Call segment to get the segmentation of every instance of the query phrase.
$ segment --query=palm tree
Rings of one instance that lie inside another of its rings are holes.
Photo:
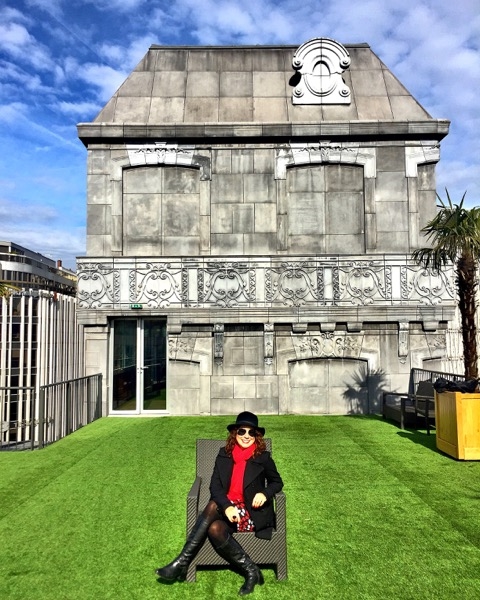
[[[0,280],[0,298],[9,296],[13,291],[17,291],[20,289],[16,287],[8,284],[3,281]]]
[[[412,258],[419,264],[437,271],[449,263],[454,263],[458,296],[458,306],[460,310],[464,357],[465,379],[478,379],[478,357],[476,333],[476,295],[478,262],[480,258],[480,206],[469,209],[463,207],[466,191],[459,204],[453,204],[446,188],[446,193],[448,202],[444,202],[437,193],[439,211],[437,215],[421,230],[433,246],[416,250],[412,254]]]

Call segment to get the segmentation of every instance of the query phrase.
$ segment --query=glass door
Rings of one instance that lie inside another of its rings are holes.
[[[162,319],[116,319],[112,324],[113,336],[113,352],[112,413],[135,414],[154,411],[166,410],[166,321]]]
[[[155,319],[151,319],[142,321],[143,337],[143,361],[142,368],[143,374],[142,389],[142,411],[162,410],[166,410],[166,321]]]

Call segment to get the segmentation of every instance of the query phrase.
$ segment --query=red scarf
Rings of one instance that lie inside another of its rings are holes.
[[[232,456],[234,463],[230,485],[227,497],[232,501],[244,501],[243,490],[243,483],[247,460],[251,458],[257,445],[254,442],[251,446],[245,449],[241,448],[238,444],[235,445],[232,454]]]

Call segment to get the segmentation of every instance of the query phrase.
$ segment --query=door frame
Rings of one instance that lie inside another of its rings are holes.
[[[161,414],[168,414],[167,406],[165,409],[144,409],[144,384],[145,370],[144,359],[145,355],[144,350],[144,344],[145,322],[154,320],[163,321],[166,327],[167,321],[166,317],[141,317],[136,315],[113,318],[110,323],[109,334],[109,359],[108,364],[109,376],[108,415],[121,416],[148,415],[154,416]],[[113,399],[114,387],[113,383],[114,371],[113,367],[114,357],[114,347],[115,323],[122,321],[136,321],[135,354],[136,354],[135,367],[136,376],[135,395],[135,409],[123,410],[113,409]],[[165,360],[166,380],[168,383],[168,342],[166,333],[165,340]]]

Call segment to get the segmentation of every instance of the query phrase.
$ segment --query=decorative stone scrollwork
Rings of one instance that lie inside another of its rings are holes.
[[[314,38],[301,45],[294,54],[292,62],[293,67],[297,72],[297,79],[292,98],[293,104],[351,104],[351,91],[342,78],[342,74],[350,65],[351,60],[348,52],[342,44],[327,38]]]
[[[224,324],[214,324],[214,357],[216,364],[222,364],[224,355]]]
[[[96,308],[114,305],[120,301],[120,272],[109,265],[97,263],[83,263],[78,271],[78,283],[79,285],[77,293],[80,308]]]
[[[403,266],[401,269],[401,291],[402,299],[407,300],[418,300],[422,303],[428,305],[436,305],[444,301],[446,297],[453,300],[455,297],[455,290],[452,284],[454,280],[453,274],[448,272],[448,268],[441,271],[430,269]]]
[[[400,363],[405,364],[408,354],[409,327],[409,323],[402,323],[404,322],[398,324],[398,354]]]
[[[327,332],[317,335],[298,335],[292,334],[292,341],[295,351],[297,359],[313,358],[318,357],[350,357],[359,358],[362,344],[362,336],[350,336],[343,333]]]
[[[159,164],[196,167],[200,168],[200,180],[211,180],[211,166],[210,161],[206,156],[195,155],[195,146],[172,144],[164,142],[156,142],[153,144],[131,145],[126,145],[130,166],[154,165]]]
[[[274,324],[264,324],[264,356],[265,364],[269,365],[273,363],[274,349]]]
[[[317,268],[316,264],[303,263],[283,263],[278,267],[266,269],[265,279],[266,295],[266,300],[270,302],[280,302],[286,306],[300,306],[309,301],[319,301],[323,292],[323,268]]]
[[[156,308],[169,306],[171,302],[181,302],[185,297],[185,293],[188,298],[188,290],[182,290],[182,284],[184,281],[183,272],[181,269],[174,271],[169,263],[158,263],[160,264],[147,263],[146,268],[146,272],[139,269],[130,271],[130,301],[136,303],[147,303],[149,307]]]
[[[364,178],[368,179],[376,177],[376,152],[375,148],[360,147],[357,143],[333,143],[326,141],[318,141],[320,142],[292,143],[276,150],[275,171],[275,179],[286,179],[287,171],[288,167],[319,164],[341,164],[362,166],[364,170]]]
[[[367,305],[372,304],[377,300],[391,298],[391,269],[380,262],[370,261],[372,262],[353,262],[344,267],[339,267],[338,271],[339,277],[339,299],[343,300],[347,298],[354,304],[361,305]]]
[[[241,302],[255,302],[256,294],[256,286],[255,269],[250,267],[247,263],[208,263],[207,268],[199,271],[203,274],[198,276],[198,296],[204,302],[223,307],[232,307],[237,305]]]

